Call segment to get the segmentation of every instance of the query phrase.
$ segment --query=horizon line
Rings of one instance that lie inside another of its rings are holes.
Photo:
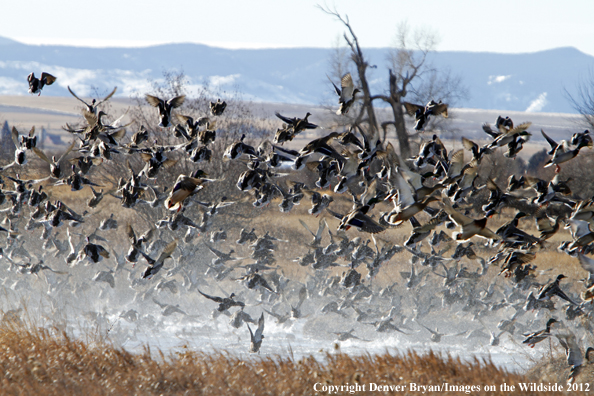
[[[4,38],[23,45],[40,46],[61,46],[79,48],[105,49],[112,48],[122,49],[147,48],[167,45],[190,44],[207,46],[208,47],[229,50],[257,50],[280,49],[324,49],[328,50],[334,47],[325,46],[311,46],[273,45],[266,43],[215,42],[207,41],[203,42],[193,41],[177,41],[125,40],[85,39],[26,38],[20,37],[12,37],[0,36],[0,38]],[[574,46],[563,46],[529,51],[503,52],[480,50],[461,50],[443,49],[433,51],[438,53],[449,52],[488,53],[495,54],[528,54],[548,51],[565,48],[571,48],[590,56],[594,56],[594,54],[587,53]],[[380,47],[368,46],[363,49],[376,49],[391,48],[390,46]]]

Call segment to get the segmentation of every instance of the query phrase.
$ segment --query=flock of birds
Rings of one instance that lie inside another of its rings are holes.
[[[354,328],[334,333],[339,341],[357,338],[354,325],[407,335],[427,330],[433,343],[447,337],[488,338],[491,346],[499,345],[501,335],[523,333],[522,342],[531,347],[555,335],[566,351],[572,380],[593,348],[582,353],[576,333],[587,334],[592,330],[594,291],[594,260],[586,256],[593,251],[594,200],[575,198],[568,184],[559,177],[559,166],[594,144],[588,130],[574,135],[558,143],[541,131],[551,148],[546,166],[556,166],[555,177],[548,181],[525,175],[511,175],[506,184],[490,179],[479,186],[479,163],[499,148],[506,149],[505,156],[514,159],[531,135],[529,122],[515,125],[509,117],[498,117],[494,125],[482,125],[491,140],[482,146],[462,136],[463,150],[448,151],[437,135],[423,142],[414,158],[400,158],[392,144],[358,124],[342,132],[330,132],[294,150],[283,146],[304,131],[319,128],[307,119],[275,114],[283,122],[272,141],[265,140],[257,147],[245,142],[246,135],[226,148],[221,159],[213,157],[212,145],[217,135],[216,119],[226,110],[225,101],[211,102],[211,114],[196,119],[178,113],[186,98],[182,95],[167,100],[146,94],[146,101],[158,110],[158,129],[180,140],[177,145],[157,145],[143,125],[124,145],[127,125],[120,125],[123,116],[108,124],[101,106],[115,94],[116,88],[105,99],[88,103],[69,90],[83,105],[84,125],[63,127],[76,138],[60,158],[49,157],[37,147],[34,129],[24,135],[12,128],[12,137],[16,148],[13,162],[3,166],[0,203],[6,216],[0,230],[9,236],[1,255],[20,274],[37,274],[45,270],[64,276],[71,271],[56,271],[45,264],[61,256],[71,268],[82,262],[93,264],[115,256],[116,268],[97,272],[93,280],[114,288],[123,271],[130,272],[130,287],[144,287],[140,298],[151,296],[152,290],[180,293],[174,279],[180,279],[188,294],[195,290],[205,305],[214,304],[213,318],[226,314],[235,329],[246,323],[251,337],[249,351],[259,352],[264,337],[265,313],[282,325],[308,318],[302,311],[349,320]],[[210,231],[218,214],[232,204],[225,196],[212,203],[197,200],[204,186],[219,183],[200,169],[178,176],[172,188],[165,191],[154,183],[159,170],[176,165],[169,152],[181,153],[194,164],[211,161],[242,161],[246,167],[235,184],[260,209],[279,199],[280,212],[288,213],[306,197],[311,199],[310,215],[320,216],[318,229],[313,232],[304,220],[299,220],[313,241],[284,241],[270,229],[260,236],[252,226],[242,229],[236,243],[249,257],[236,257],[235,249],[225,252],[231,230]],[[108,194],[119,199],[123,208],[142,206],[167,214],[139,237],[131,224],[125,225],[129,244],[127,252],[116,253],[107,235],[119,225],[113,213],[90,235],[76,234],[70,229],[82,224]],[[557,249],[577,259],[588,275],[579,294],[572,292],[561,267],[553,269],[556,278],[544,282],[547,272],[536,269],[537,256],[552,244],[546,240],[566,228],[570,238]],[[137,172],[128,163],[129,174],[109,191],[95,191],[100,186],[92,180],[93,169],[106,161],[120,160],[139,155],[146,165]],[[70,186],[73,195],[87,187],[93,193],[82,215],[43,190],[41,182]],[[447,116],[447,104],[431,101],[426,106],[403,103],[417,130],[423,130],[431,116]],[[459,318],[467,315],[483,324],[472,331],[469,322],[453,334],[445,334],[422,323],[448,316]],[[349,112],[358,92],[349,73],[334,88],[339,98],[338,116]],[[32,153],[49,164],[49,176],[35,180],[20,180],[18,173]],[[388,279],[381,269],[395,265],[401,252],[410,253],[410,271],[401,271],[402,281],[380,288],[376,279]],[[46,72],[38,80],[32,72],[28,77],[30,94],[38,94],[57,79]],[[403,246],[388,242],[390,230],[409,222],[413,231]],[[45,244],[35,264],[23,241],[38,231]],[[248,288],[222,297],[203,290],[218,288],[231,278]],[[279,266],[275,254],[279,244],[286,244],[304,254]],[[488,227],[489,219],[504,209],[517,211],[513,219],[494,231]],[[311,267],[305,280],[288,279],[283,272],[290,266]],[[304,168],[317,179],[314,186],[291,180]],[[521,229],[520,222],[532,218],[541,235],[533,235]],[[186,315],[178,306],[162,304],[164,317],[176,313]],[[147,264],[140,277],[133,277],[134,265],[143,259]],[[346,213],[337,202],[342,193],[353,205]],[[138,320],[138,313],[131,309],[121,315],[128,321]],[[215,256],[210,263],[198,251],[204,247]],[[501,316],[496,332],[484,322]],[[65,241],[56,236],[63,224],[68,224]],[[256,320],[246,311],[264,305]],[[53,290],[66,289],[66,281],[56,281]],[[533,332],[543,317],[549,319],[545,327]],[[353,226],[361,232],[356,238],[346,233]],[[339,220],[335,232],[328,225],[330,218]],[[565,319],[551,317],[562,314],[556,304],[563,304]],[[71,172],[63,166],[70,152],[77,154],[68,160]],[[345,268],[341,276],[330,271],[335,267]],[[170,261],[177,263],[166,271],[160,272]],[[491,257],[480,257],[476,252],[487,252]],[[451,236],[445,230],[459,227]],[[363,264],[367,271],[366,279],[360,269]],[[5,178],[15,185],[9,190]],[[249,258],[253,263],[239,265]]]

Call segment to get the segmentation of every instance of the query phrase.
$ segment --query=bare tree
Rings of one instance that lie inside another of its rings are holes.
[[[461,82],[460,78],[452,75],[449,70],[438,70],[427,62],[427,55],[435,49],[438,42],[437,35],[429,30],[411,30],[405,22],[399,25],[394,46],[389,54],[388,92],[374,95],[370,93],[366,72],[370,66],[366,60],[357,38],[347,16],[342,16],[335,10],[325,7],[317,6],[324,12],[338,19],[348,29],[344,37],[351,51],[351,61],[355,64],[363,97],[362,109],[353,123],[357,125],[365,121],[373,133],[377,131],[378,125],[373,104],[374,100],[380,100],[390,105],[392,112],[392,119],[380,124],[383,131],[383,141],[387,139],[388,129],[392,125],[396,130],[401,156],[409,157],[411,153],[410,142],[410,136],[406,129],[403,105],[403,99],[409,95],[412,101],[424,103],[436,97],[448,102],[465,97],[467,93]]]
[[[335,10],[317,6],[324,12],[337,18],[340,22],[344,24],[348,31],[343,36],[349,47],[351,52],[351,60],[354,64],[356,68],[363,97],[361,109],[353,124],[358,125],[362,123],[366,123],[372,134],[376,132],[378,128],[378,124],[376,118],[369,86],[366,76],[367,68],[370,66],[365,57],[359,43],[358,39],[353,30],[349,21],[348,16],[343,17]],[[363,117],[367,114],[367,118]]]
[[[594,69],[589,71],[588,77],[580,81],[577,87],[577,93],[575,97],[565,88],[565,94],[574,109],[583,116],[586,124],[589,128],[594,128]]]

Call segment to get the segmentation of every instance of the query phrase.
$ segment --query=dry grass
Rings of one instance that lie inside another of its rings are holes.
[[[4,321],[0,327],[0,363],[3,373],[0,388],[1,394],[26,394],[61,395],[70,394],[101,395],[112,394],[125,395],[175,395],[179,394],[214,395],[314,395],[314,386],[358,384],[366,386],[368,392],[371,383],[379,385],[406,385],[412,382],[423,385],[438,385],[445,382],[455,385],[496,385],[497,391],[488,394],[500,395],[499,387],[501,383],[514,384],[531,381],[529,376],[507,372],[488,361],[475,360],[466,362],[456,358],[429,353],[422,355],[410,351],[401,355],[392,354],[353,356],[340,353],[327,355],[323,363],[311,357],[296,360],[291,357],[252,357],[245,359],[224,352],[209,354],[188,351],[165,356],[160,352],[156,354],[147,349],[143,353],[135,355],[101,342],[86,343],[72,338],[63,332],[28,327],[19,322]],[[375,391],[356,394],[379,394]],[[461,392],[439,392],[445,395]]]

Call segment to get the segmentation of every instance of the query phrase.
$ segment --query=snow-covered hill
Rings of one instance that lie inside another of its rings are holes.
[[[334,99],[332,88],[326,77],[329,69],[330,49],[305,48],[246,50],[230,50],[195,44],[173,44],[139,48],[89,48],[62,46],[37,46],[23,44],[0,37],[0,95],[27,95],[26,76],[31,72],[46,71],[58,76],[57,85],[44,91],[44,95],[65,96],[68,84],[81,95],[106,92],[115,86],[119,86],[118,95],[127,97],[136,93],[142,94],[151,90],[150,81],[163,80],[163,71],[183,70],[190,82],[189,93],[195,92],[199,86],[207,84],[216,91],[226,92],[239,91],[245,99],[266,102],[278,102],[316,105]],[[510,54],[456,52],[438,52],[431,54],[429,61],[437,67],[448,67],[453,73],[461,76],[470,93],[469,99],[455,104],[457,107],[540,112],[574,112],[563,90],[574,92],[579,81],[587,77],[589,71],[594,65],[594,58],[573,48],[561,48],[536,53]],[[374,92],[383,92],[387,85],[386,49],[370,48],[365,51],[371,65],[377,65],[377,69],[369,69],[369,80]]]

